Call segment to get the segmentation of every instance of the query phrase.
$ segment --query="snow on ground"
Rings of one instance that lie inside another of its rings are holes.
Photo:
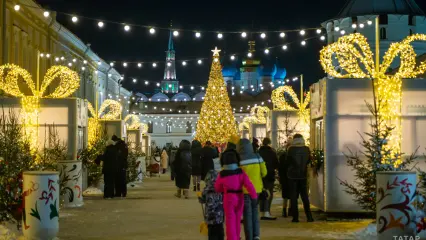
[[[88,188],[83,192],[83,196],[92,196],[103,195],[103,191],[101,189],[94,187],[90,187]]]
[[[10,225],[8,226],[0,224],[0,240],[16,240],[17,238],[15,233],[9,229]]]
[[[371,239],[375,239],[377,236],[377,228],[376,224],[372,223],[365,228],[359,230],[354,233],[354,235],[355,239],[360,240]]]

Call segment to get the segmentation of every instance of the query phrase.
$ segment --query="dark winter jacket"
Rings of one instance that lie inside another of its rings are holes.
[[[297,138],[293,140],[292,145],[288,148],[287,154],[288,168],[287,175],[289,179],[306,179],[308,174],[307,169],[310,162],[310,152],[309,148],[305,144],[303,138]]]
[[[108,145],[105,150],[103,155],[101,158],[103,162],[102,171],[102,173],[110,173],[115,172],[118,166],[118,154],[117,149],[115,145]]]
[[[127,162],[128,154],[128,147],[126,143],[122,140],[121,139],[116,142],[115,146],[117,149],[118,168],[121,169],[127,169],[128,167],[128,160]]]
[[[176,180],[176,185],[178,188],[187,189],[189,188],[192,169],[191,164],[192,159],[191,156],[191,144],[190,142],[186,140],[182,140],[179,146],[179,148],[176,154],[176,157],[173,163]]]
[[[265,162],[267,170],[267,174],[264,178],[264,181],[273,182],[275,181],[275,170],[278,169],[278,164],[279,166],[277,155],[275,151],[272,147],[268,146],[263,146],[259,148],[259,153],[262,158]]]
[[[192,142],[191,150],[192,160],[192,175],[197,176],[201,176],[201,159],[202,147],[200,142],[196,140],[195,140],[193,141]]]
[[[201,155],[201,176],[202,180],[204,180],[206,175],[210,170],[214,169],[214,164],[213,159],[219,156],[215,148],[208,146],[206,146],[202,148]]]
[[[288,168],[289,164],[287,156],[287,152],[286,152],[282,154],[281,155],[279,159],[279,165],[278,169],[279,177],[279,181],[281,185],[282,197],[286,199],[290,199],[291,195],[291,189],[289,183],[288,176],[287,178]]]
[[[222,224],[224,220],[223,199],[223,194],[215,192],[215,185],[218,174],[215,170],[210,170],[207,174],[205,179],[206,185],[202,193],[202,197],[200,198],[200,202],[205,204],[205,208],[204,217],[207,224],[210,225]]]
[[[221,166],[233,164],[235,164],[239,165],[241,160],[240,156],[236,150],[231,148],[230,148],[228,149],[227,149],[221,154],[220,158],[220,162]]]

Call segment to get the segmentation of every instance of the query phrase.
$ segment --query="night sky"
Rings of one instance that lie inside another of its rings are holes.
[[[42,6],[53,11],[63,12],[98,19],[102,19],[130,24],[151,25],[158,27],[168,27],[172,20],[173,27],[191,30],[210,31],[264,31],[296,29],[319,27],[321,23],[336,16],[343,7],[347,0],[308,0],[286,1],[282,0],[244,1],[161,1],[123,0],[119,1],[81,0],[36,0]],[[96,26],[98,21],[80,18],[77,25],[71,22],[71,17],[58,13],[57,20],[73,32],[85,43],[90,43],[93,51],[106,61],[164,61],[169,34],[169,30],[158,30],[154,36],[149,34],[148,29],[133,27],[131,32],[125,32],[122,25],[108,24],[101,30]],[[325,76],[319,63],[319,51],[324,44],[318,39],[308,41],[307,47],[301,47],[299,42],[289,45],[289,49],[285,52],[280,48],[271,49],[270,54],[266,58],[263,50],[268,46],[282,45],[289,42],[302,40],[298,32],[290,33],[283,39],[279,38],[278,33],[270,33],[264,41],[257,34],[251,37],[256,41],[256,55],[262,58],[266,64],[278,61],[280,67],[286,67],[288,78],[303,73],[305,77],[305,87]],[[224,34],[223,40],[218,40],[215,33],[204,33],[200,39],[196,39],[193,32],[180,32],[180,36],[174,39],[177,60],[192,59],[200,57],[211,57],[211,50],[216,46],[222,50],[221,54],[241,53],[246,55],[248,48],[247,39],[242,39],[239,34]],[[121,74],[125,74],[124,87],[133,91],[146,92],[153,91],[143,86],[143,80],[161,81],[163,77],[164,63],[153,69],[149,63],[139,70],[136,65],[130,66],[125,69],[120,66],[115,67]],[[184,84],[207,85],[211,59],[200,66],[194,61],[183,67],[177,62],[177,77]],[[426,1],[417,0],[418,5],[426,12]],[[309,31],[306,37],[315,36],[315,31]],[[130,78],[138,78],[138,83],[134,84]],[[223,63],[227,64],[229,57]]]

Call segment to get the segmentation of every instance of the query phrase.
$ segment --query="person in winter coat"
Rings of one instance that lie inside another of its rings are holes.
[[[203,182],[208,171],[214,169],[214,163],[213,159],[218,157],[218,154],[216,150],[210,141],[207,141],[201,152],[201,180],[203,180]]]
[[[263,183],[264,189],[266,189],[269,193],[268,199],[260,201],[260,211],[262,215],[261,218],[263,220],[276,220],[276,217],[271,216],[270,211],[271,206],[273,198],[273,194],[275,179],[275,172],[278,168],[278,160],[276,152],[271,146],[271,140],[268,138],[263,138],[262,145],[259,150],[259,154],[265,162],[267,170],[267,175],[263,179]]]
[[[114,186],[116,171],[118,165],[117,158],[117,149],[114,145],[114,141],[110,140],[108,140],[106,144],[107,145],[105,150],[101,158],[103,162],[102,168],[102,172],[104,175],[104,199],[110,199],[114,197]]]
[[[279,177],[279,182],[280,182],[283,201],[283,205],[282,216],[284,217],[291,216],[291,212],[289,208],[289,204],[288,204],[291,197],[291,191],[289,183],[289,180],[287,176],[288,168],[288,164],[289,166],[287,155],[287,151],[291,144],[292,140],[290,137],[287,142],[285,147],[285,151],[279,158],[279,165],[278,169]]]
[[[222,193],[215,192],[215,184],[217,179],[218,173],[214,170],[210,170],[207,174],[205,179],[206,185],[199,200],[201,203],[205,204],[204,219],[208,226],[208,240],[224,240],[224,230],[223,223],[224,219],[223,198]]]
[[[307,183],[308,165],[310,161],[310,150],[305,144],[304,137],[300,134],[295,134],[291,145],[288,150],[287,154],[288,166],[287,177],[288,177],[291,190],[291,209],[293,218],[292,222],[299,222],[298,201],[299,194],[300,195],[308,222],[314,222],[310,208],[310,203],[308,195]]]
[[[259,149],[259,146],[260,144],[258,139],[253,137],[252,139],[252,143],[253,149],[255,153],[258,153]]]
[[[193,191],[200,191],[201,173],[201,157],[202,147],[200,142],[196,140],[194,140],[193,139],[191,148],[192,162],[192,173],[193,187]]]
[[[180,199],[182,192],[186,199],[190,198],[189,197],[189,189],[192,169],[191,168],[191,143],[187,140],[182,140],[179,145],[179,148],[176,154],[174,162],[173,162],[175,174],[175,181],[177,189],[177,194],[174,195]]]
[[[128,147],[126,143],[115,135],[114,136],[113,134],[112,139],[115,143],[115,147],[117,148],[117,156],[118,164],[116,173],[115,184],[115,196],[118,197],[126,197],[127,193],[126,170],[127,172],[128,164],[128,160],[127,162],[128,154]]]
[[[245,196],[243,192],[243,187],[248,193],[248,197],[254,201],[257,199],[257,193],[255,188],[247,175],[239,166],[239,156],[235,149],[228,149],[222,153],[221,160],[223,170],[219,174],[215,186],[216,191],[224,194],[223,198],[224,210],[225,214],[226,232],[227,240],[240,240],[241,223],[240,222],[245,206]]]
[[[169,157],[167,153],[166,148],[163,148],[161,155],[161,166],[163,170],[163,174],[165,174],[167,170],[168,166],[168,159]]]
[[[247,174],[255,188],[257,194],[261,193],[263,189],[263,184],[262,179],[267,175],[267,171],[265,163],[258,153],[254,153],[253,147],[251,143],[248,139],[242,138],[239,142],[237,146],[237,151],[240,155],[241,159],[240,165],[243,171]],[[245,238],[248,240],[259,239],[260,237],[260,226],[258,212],[258,203],[257,199],[252,198],[248,193],[247,189],[244,189],[244,223]]]

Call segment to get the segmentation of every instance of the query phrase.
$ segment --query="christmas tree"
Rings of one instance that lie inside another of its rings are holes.
[[[226,143],[230,136],[237,135],[237,131],[236,124],[230,103],[227,90],[224,79],[222,75],[220,62],[219,59],[219,51],[216,47],[213,51],[213,61],[210,73],[207,90],[201,110],[197,126],[195,139],[203,143],[207,141],[214,143]]]

